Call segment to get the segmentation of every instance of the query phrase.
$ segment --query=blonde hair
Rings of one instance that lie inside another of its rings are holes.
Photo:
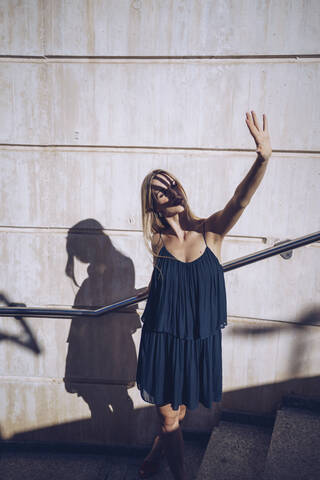
[[[144,177],[141,187],[141,207],[142,225],[144,242],[149,252],[156,257],[161,258],[173,258],[168,256],[158,255],[149,245],[151,242],[153,233],[164,233],[168,230],[169,225],[165,217],[158,216],[156,212],[156,205],[151,188],[151,183],[154,177],[158,174],[165,174],[170,176],[177,184],[180,190],[183,194],[185,198],[185,211],[188,221],[193,221],[204,220],[201,218],[196,216],[192,211],[188,203],[186,192],[177,178],[171,173],[162,169],[154,169]]]

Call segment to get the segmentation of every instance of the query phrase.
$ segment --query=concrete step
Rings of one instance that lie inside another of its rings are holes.
[[[139,468],[151,448],[111,448],[105,447],[106,452],[110,451],[110,453],[103,453],[103,446],[97,447],[96,454],[94,446],[86,448],[79,445],[72,448],[66,446],[65,451],[62,447],[54,449],[48,445],[45,449],[42,445],[13,445],[0,443],[0,480],[118,480],[137,480]],[[185,443],[185,464],[187,472],[187,480],[194,480],[200,466],[208,441],[208,435],[203,436],[186,434]],[[171,480],[173,477],[166,459],[164,459],[159,472],[153,476],[151,480]]]
[[[195,480],[255,480],[260,479],[263,472],[270,442],[272,433],[272,428],[265,426],[261,426],[237,423],[224,421],[220,421],[218,426],[213,429],[197,475]]]
[[[262,478],[264,480],[320,480],[320,413],[305,409],[284,407],[276,412],[277,413],[269,449],[266,461],[265,469]]]

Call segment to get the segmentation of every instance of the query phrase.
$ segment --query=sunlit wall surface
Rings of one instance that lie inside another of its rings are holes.
[[[198,216],[207,216],[223,208],[255,160],[255,146],[245,123],[245,111],[255,110],[261,122],[263,112],[268,116],[273,153],[262,182],[237,224],[231,230],[223,242],[221,262],[273,245],[277,241],[298,237],[319,230],[320,116],[319,84],[320,6],[319,1],[192,0],[108,0],[46,0],[0,1],[0,159],[1,165],[0,232],[0,289],[3,306],[14,302],[30,306],[79,307],[95,308],[131,296],[149,283],[153,262],[142,241],[139,186],[150,169],[162,167],[177,175],[186,190],[191,207]],[[116,444],[145,444],[156,430],[156,409],[142,400],[134,382],[141,330],[142,302],[138,309],[93,319],[0,318],[0,425],[2,437],[9,440],[78,442]],[[215,422],[215,412],[222,408],[271,414],[284,394],[292,392],[319,396],[320,355],[319,350],[319,243],[294,250],[291,258],[273,257],[226,274],[229,324],[223,331],[223,400],[210,411],[202,406],[187,415],[183,428],[209,431]]]

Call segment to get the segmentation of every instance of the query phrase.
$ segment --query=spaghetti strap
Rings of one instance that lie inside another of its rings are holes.
[[[205,221],[203,224],[203,235],[206,246],[207,248],[207,243],[205,237]]]

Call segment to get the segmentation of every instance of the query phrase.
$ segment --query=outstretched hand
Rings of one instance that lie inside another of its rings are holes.
[[[263,114],[263,129],[260,128],[257,117],[254,111],[251,111],[252,116],[250,116],[249,112],[246,112],[246,122],[250,132],[253,137],[257,147],[256,151],[264,160],[268,160],[272,152],[269,133],[268,129],[268,125],[267,118],[265,114]]]

